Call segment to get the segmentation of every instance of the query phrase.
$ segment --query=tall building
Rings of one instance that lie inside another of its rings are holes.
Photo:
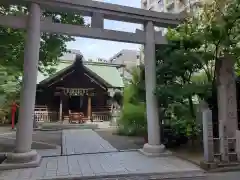
[[[195,14],[202,3],[203,2],[208,2],[212,0],[141,0],[141,8],[143,9],[160,12],[175,13],[191,12],[191,13]],[[156,27],[155,30],[158,31],[162,31],[163,36],[164,35],[167,33],[167,29],[166,28]],[[144,56],[142,52],[143,50],[143,46],[140,55],[141,53],[141,61],[143,64],[144,60]]]
[[[199,5],[199,3],[203,0],[141,0],[142,8],[144,9],[161,12],[176,13],[180,13],[184,11],[185,11],[189,12],[191,8],[194,11]]]
[[[126,80],[132,79],[131,78],[131,73],[130,73],[132,68],[137,66],[140,65],[140,52],[135,50],[132,50],[124,49],[122,50],[109,59],[109,63],[118,64],[120,64],[124,66],[120,68],[119,69],[120,73],[122,77]]]
[[[69,49],[67,52],[63,53],[63,55],[58,59],[62,60],[66,60],[71,61],[75,60],[77,54],[78,55],[82,55],[83,56],[83,55],[81,51],[79,50],[73,49]],[[83,58],[83,61],[85,61],[84,56]]]

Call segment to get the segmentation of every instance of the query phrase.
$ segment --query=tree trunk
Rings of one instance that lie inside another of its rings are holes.
[[[189,96],[188,99],[189,103],[189,107],[190,113],[192,118],[195,118],[195,114],[194,107],[192,99],[192,96]]]
[[[192,96],[189,96],[188,98],[189,104],[189,108],[192,119],[194,122],[196,120],[196,116],[195,115],[193,101],[192,100]],[[194,132],[194,124],[195,123],[191,122],[192,123],[191,127],[192,131],[191,139],[192,141],[192,145],[194,145],[194,141],[195,137]]]

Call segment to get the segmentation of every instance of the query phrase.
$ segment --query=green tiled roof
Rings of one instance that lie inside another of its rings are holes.
[[[112,66],[103,65],[91,64],[90,64],[83,65],[89,69],[104,80],[113,87],[124,87],[123,80],[121,76],[119,71],[118,71],[116,67]]]
[[[103,80],[112,87],[117,87],[121,88],[124,87],[123,79],[122,78],[116,66],[116,65],[106,63],[90,62],[83,62],[83,65],[89,70]],[[61,71],[67,68],[73,64],[75,62],[73,61],[61,61],[61,62],[57,67],[56,65],[57,72],[50,77],[55,76]],[[45,76],[41,73],[39,71],[37,81],[38,84],[49,77],[50,76]]]
[[[59,71],[63,70],[68,67],[72,65],[73,62],[69,61],[70,62],[66,61],[64,61],[60,62],[56,67],[55,65],[56,73],[51,76],[53,76],[59,72]],[[37,84],[38,84],[44,80],[50,77],[48,76],[50,75],[44,75],[43,73],[39,72],[38,71],[37,80]]]

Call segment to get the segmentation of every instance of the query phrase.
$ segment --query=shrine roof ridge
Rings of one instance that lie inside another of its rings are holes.
[[[93,65],[104,66],[117,67],[115,68],[125,67],[125,65],[123,64],[109,63],[111,62],[107,63],[109,62],[96,62],[84,61],[83,64],[86,65]]]
[[[107,62],[102,62],[86,61],[82,61],[83,65],[90,65],[105,66],[114,67],[118,68],[125,67],[125,65],[123,64],[119,64]],[[65,63],[70,65],[74,63],[74,60],[60,60],[60,63]]]

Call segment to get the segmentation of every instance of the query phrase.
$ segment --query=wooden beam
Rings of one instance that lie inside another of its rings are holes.
[[[102,89],[106,90],[106,88],[99,83],[91,77],[86,73],[83,74],[86,76],[96,84],[102,88]]]
[[[62,76],[60,75],[61,78],[58,79],[54,81],[49,85],[47,86],[49,87],[58,82],[63,80],[64,78],[68,76],[74,72],[74,70],[70,72],[68,72],[68,73],[64,75],[61,77]],[[52,80],[50,79],[51,80],[45,79],[48,81],[46,82],[42,81],[43,83],[43,84],[48,82]],[[53,79],[57,77],[58,76],[52,78]],[[48,77],[50,78],[52,77]],[[42,84],[42,83],[41,82],[41,84]]]

